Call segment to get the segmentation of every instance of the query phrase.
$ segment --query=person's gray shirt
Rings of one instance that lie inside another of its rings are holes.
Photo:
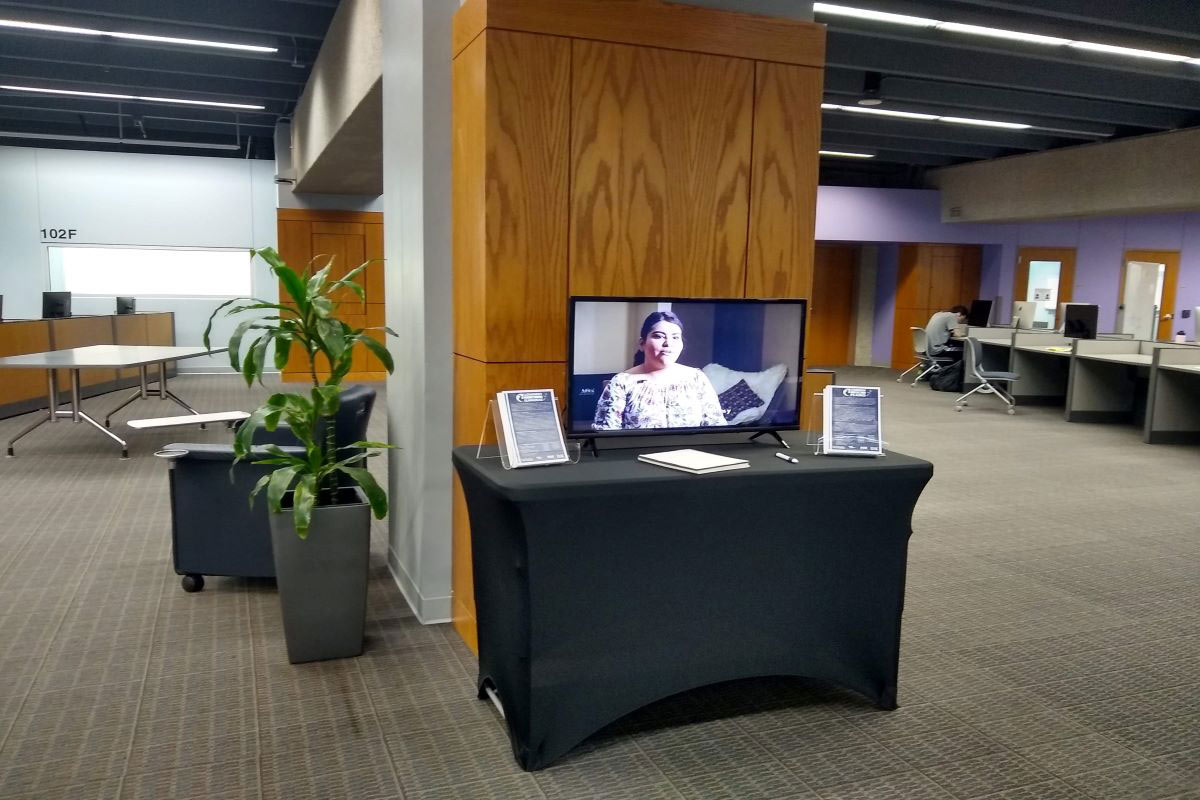
[[[927,341],[927,353],[931,355],[943,350],[950,338],[951,333],[958,324],[958,315],[951,311],[941,311],[932,315],[926,327]]]

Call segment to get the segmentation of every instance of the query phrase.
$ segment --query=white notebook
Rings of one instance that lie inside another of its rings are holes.
[[[638,460],[654,465],[696,474],[700,474],[746,468],[750,466],[747,460],[722,456],[692,449],[679,450],[639,455]]]

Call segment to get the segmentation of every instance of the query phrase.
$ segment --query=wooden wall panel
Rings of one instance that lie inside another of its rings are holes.
[[[560,361],[566,358],[566,326],[570,73],[570,44],[563,39],[490,30],[486,35],[487,72],[486,219],[486,302],[483,310],[487,325],[482,361]]]
[[[748,264],[745,297],[810,297],[812,288],[813,250],[820,129],[820,106],[824,76],[821,69],[758,63],[756,77]]]
[[[753,63],[736,59],[576,40],[573,44],[571,272],[571,294],[736,297],[744,293],[753,103]]]
[[[113,317],[115,333],[115,344],[124,345],[149,345],[146,316],[139,314],[121,315]],[[128,368],[117,371],[119,378],[137,378],[139,374],[138,368]]]
[[[566,363],[486,363],[455,354],[454,362],[454,445],[472,445],[478,443],[481,431],[485,431],[485,442],[495,444],[494,428],[489,424],[485,427],[489,399],[502,390],[524,388],[553,388],[561,403],[566,397]],[[469,520],[459,484],[455,477],[454,506],[452,516],[452,602],[454,627],[473,650],[477,650]]]
[[[929,285],[929,270],[928,251],[917,245],[900,245],[899,253],[896,299],[895,304],[897,308],[908,309],[923,309],[928,307]]]
[[[162,313],[145,315],[145,321],[147,332],[147,343],[153,345],[175,345],[174,313]]]
[[[804,363],[816,366],[842,366],[853,363],[853,329],[856,317],[855,292],[859,248],[854,245],[818,245],[816,249],[811,291]]]
[[[113,324],[111,316],[98,316],[96,317],[76,317],[52,320],[50,324],[53,347],[57,350],[101,344],[114,344]],[[80,386],[91,386],[113,381],[116,377],[116,370],[108,369],[80,370]],[[58,384],[61,390],[70,387],[70,370],[58,370]]]
[[[979,289],[982,251],[978,245],[945,245],[913,244],[901,246],[897,279],[896,305],[893,330],[892,367],[898,369],[906,369],[914,363],[910,326],[925,327],[933,313],[958,305],[970,306],[970,302],[979,297]]]
[[[0,322],[0,356],[20,355],[31,353],[45,352],[51,350],[49,322],[43,320]],[[45,396],[48,392],[46,370],[37,369],[4,370],[0,377],[0,406]]]
[[[486,132],[487,36],[481,36],[455,58],[452,67],[452,254],[453,270],[452,303],[454,318],[454,351],[480,360],[486,358],[487,346],[485,293],[487,286],[486,250]]]
[[[622,42],[643,46],[820,67],[825,63],[825,33],[823,25],[778,17],[769,17],[653,0],[467,0],[454,19],[451,51],[457,55],[487,27],[578,38]]]

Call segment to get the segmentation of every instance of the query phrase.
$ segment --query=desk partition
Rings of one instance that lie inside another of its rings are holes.
[[[1162,349],[1188,348],[1192,346],[1161,342],[1134,340],[1097,340],[1076,340],[1072,356],[1067,398],[1066,419],[1070,422],[1143,422],[1149,386],[1150,370],[1155,352]]]
[[[1012,386],[1014,399],[1022,405],[1054,405],[1063,403],[1067,394],[1071,363],[1071,349],[1075,340],[1055,333],[1042,333],[1019,331],[1014,334],[1009,369],[1021,376]]]
[[[1143,440],[1148,443],[1200,443],[1200,348],[1192,347],[1163,347],[1156,350],[1153,356]]]
[[[173,312],[126,315],[75,316],[61,319],[13,320],[0,322],[0,356],[19,355],[101,344],[136,345],[173,345],[175,341]],[[7,370],[0,384],[0,419],[46,407],[47,379],[44,369]],[[97,369],[80,371],[81,396],[90,397],[111,391],[138,385],[138,370]],[[70,381],[66,371],[59,370],[58,386],[63,387],[61,398],[65,403],[69,398]]]

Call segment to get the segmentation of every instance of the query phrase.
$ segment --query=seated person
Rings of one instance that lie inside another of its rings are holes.
[[[962,359],[962,344],[952,341],[953,333],[956,326],[966,324],[969,312],[967,308],[961,305],[957,305],[945,311],[939,311],[932,315],[926,327],[927,343],[927,356],[941,356]]]
[[[681,320],[671,311],[655,311],[647,317],[641,329],[634,366],[615,375],[607,384],[598,402],[592,426],[593,430],[615,430],[641,428],[690,428],[726,425],[726,420],[717,395],[711,383],[701,370],[676,363],[683,349],[683,329]]]

